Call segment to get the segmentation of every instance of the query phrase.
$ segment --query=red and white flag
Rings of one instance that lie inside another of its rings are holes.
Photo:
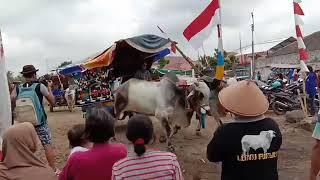
[[[11,113],[11,104],[9,90],[7,77],[6,62],[5,64],[4,51],[2,41],[1,30],[0,33],[0,92],[1,90],[0,97],[0,136],[2,137],[4,130],[8,128],[11,124],[12,120]]]
[[[204,40],[205,40],[209,37],[212,32],[214,27],[220,24],[220,19],[219,8],[220,8],[219,4],[219,0],[212,0],[211,2],[201,14],[184,30],[183,34],[186,39],[187,39],[194,49],[199,49],[203,44]]]
[[[295,25],[297,40],[299,57],[300,61],[300,67],[303,72],[307,72],[309,71],[305,63],[306,59],[307,61],[309,57],[307,51],[306,52],[306,47],[303,40],[303,35],[301,30],[301,26],[304,24],[300,16],[304,16],[304,13],[301,7],[300,6],[301,0],[293,0],[294,17],[295,21]]]

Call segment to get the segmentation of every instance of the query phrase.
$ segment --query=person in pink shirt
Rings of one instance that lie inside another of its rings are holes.
[[[85,124],[85,134],[89,141],[94,143],[93,147],[89,150],[84,152],[76,152],[70,156],[63,170],[59,176],[59,180],[107,180],[111,179],[112,171],[112,167],[114,163],[121,159],[125,158],[127,154],[126,146],[123,144],[113,144],[109,143],[109,139],[115,136],[114,127],[115,120],[106,109],[100,108],[91,108],[87,113]]]

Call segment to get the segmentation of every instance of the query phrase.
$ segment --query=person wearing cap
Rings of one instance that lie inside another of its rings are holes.
[[[222,168],[221,179],[226,180],[277,180],[278,178],[277,166],[278,152],[282,143],[282,135],[277,123],[272,119],[264,116],[265,112],[268,110],[269,104],[266,98],[256,85],[254,81],[248,80],[244,80],[236,83],[221,90],[218,96],[221,106],[227,111],[235,115],[235,119],[230,123],[225,124],[217,128],[211,141],[207,147],[207,157],[210,162],[222,162]]]
[[[25,83],[21,85],[24,87],[30,87],[32,84],[37,83],[37,85],[35,89],[37,95],[40,101],[44,115],[43,124],[36,126],[35,127],[36,131],[41,142],[45,150],[45,152],[46,158],[49,164],[54,170],[54,171],[58,171],[55,167],[55,157],[54,150],[52,144],[51,133],[49,127],[48,128],[47,118],[43,105],[43,97],[45,97],[47,101],[51,104],[55,104],[55,100],[51,90],[52,84],[51,82],[48,82],[48,87],[38,81],[37,80],[37,74],[36,74],[38,70],[32,65],[25,65],[21,73],[25,79]],[[11,101],[14,102],[16,101],[16,98],[19,93],[19,88],[17,87],[12,91],[11,96]]]

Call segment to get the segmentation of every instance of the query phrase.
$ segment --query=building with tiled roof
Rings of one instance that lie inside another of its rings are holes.
[[[168,60],[169,60],[169,64],[167,64],[167,65],[163,67],[163,69],[172,70],[181,70],[185,71],[190,70],[192,69],[191,65],[181,56],[168,56],[164,58]]]
[[[261,68],[276,64],[286,64],[290,65],[299,64],[299,56],[298,52],[297,41],[294,41],[290,43],[283,47],[277,49],[271,53],[264,59],[256,62],[256,66],[257,68]],[[313,68],[319,69],[320,67],[320,31],[311,34],[305,37],[304,40],[306,47],[307,50],[309,54],[309,59],[306,64],[310,64],[315,67]]]

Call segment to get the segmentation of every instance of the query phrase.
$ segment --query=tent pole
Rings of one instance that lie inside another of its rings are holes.
[[[175,44],[178,44],[174,41],[172,41],[169,37],[168,39],[172,44],[173,42],[177,50],[182,56],[191,66],[191,67],[201,75],[203,75],[203,73],[197,68],[196,67],[191,61],[190,58],[187,57],[180,48]],[[158,26],[157,26],[160,31],[167,36],[168,36],[166,32],[165,32]]]
[[[175,44],[177,51],[178,49],[178,51],[186,61],[190,64],[192,68],[196,70],[199,74],[203,74],[198,70],[199,69],[195,67],[195,66],[191,61],[180,49],[181,48],[178,48]],[[172,43],[176,43],[174,42],[169,39],[169,41]]]

